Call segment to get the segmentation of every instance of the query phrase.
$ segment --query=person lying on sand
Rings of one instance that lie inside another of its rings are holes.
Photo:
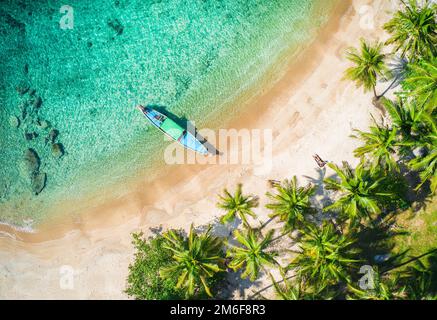
[[[329,161],[322,160],[320,156],[318,154],[314,154],[313,157],[319,167],[321,168],[325,167],[325,166],[328,162]]]

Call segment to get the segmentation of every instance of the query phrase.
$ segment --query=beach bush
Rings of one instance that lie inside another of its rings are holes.
[[[184,294],[181,289],[176,289],[177,280],[176,276],[163,279],[158,275],[161,268],[170,266],[172,262],[172,253],[164,249],[165,240],[163,236],[159,235],[149,238],[145,238],[142,232],[132,234],[133,239],[132,242],[136,250],[134,260],[129,266],[129,274],[127,280],[127,287],[125,291],[130,297],[141,300],[166,300],[179,299],[183,298]]]
[[[127,287],[125,291],[129,296],[139,300],[164,300],[187,299],[206,299],[213,296],[211,291],[217,288],[223,279],[222,267],[224,258],[221,239],[210,235],[210,229],[200,234],[195,233],[192,226],[188,238],[184,231],[171,229],[162,234],[146,238],[142,232],[132,234],[132,243],[136,250],[134,260],[129,266],[129,273],[127,279]]]

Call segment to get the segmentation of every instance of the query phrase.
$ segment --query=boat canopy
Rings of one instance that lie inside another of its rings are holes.
[[[161,125],[160,128],[170,136],[174,139],[177,140],[181,137],[184,132],[183,128],[176,123],[172,120],[168,118],[166,118]]]

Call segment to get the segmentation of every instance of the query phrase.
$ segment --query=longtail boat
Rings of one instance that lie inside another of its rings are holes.
[[[163,114],[149,107],[145,107],[139,104],[138,108],[150,122],[167,136],[173,140],[179,142],[183,146],[188,149],[192,150],[199,153],[203,155],[208,155],[209,153],[206,147],[191,133],[179,125],[174,121]]]

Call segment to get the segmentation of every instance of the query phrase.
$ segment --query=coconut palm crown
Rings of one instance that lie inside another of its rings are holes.
[[[321,288],[330,285],[334,285],[341,281],[350,282],[350,271],[356,267],[359,260],[355,258],[356,254],[352,244],[356,241],[348,236],[339,234],[332,223],[325,222],[319,227],[312,225],[307,225],[307,230],[299,244],[300,249],[299,252],[288,267],[288,269],[293,269],[299,277],[307,280],[317,288]]]
[[[417,190],[425,183],[429,181],[430,183],[430,188],[432,193],[435,193],[437,189],[437,131],[435,130],[428,135],[423,137],[418,145],[422,147],[423,154],[415,158],[408,162],[409,167],[414,170],[418,171],[421,179],[421,183],[417,186]]]
[[[293,230],[297,227],[301,227],[305,222],[306,216],[314,211],[311,206],[310,199],[315,193],[315,187],[311,185],[307,185],[306,187],[301,187],[298,185],[296,175],[290,180],[286,180],[275,187],[276,193],[273,194],[268,191],[267,196],[273,201],[265,206],[267,208],[273,211],[270,215],[271,218],[277,218],[284,223],[283,231],[286,232]]]
[[[240,269],[244,269],[241,278],[245,278],[249,277],[251,281],[256,280],[259,274],[261,269],[263,269],[265,265],[278,265],[277,261],[275,260],[276,252],[269,250],[269,247],[272,241],[274,230],[270,230],[264,238],[258,230],[249,229],[241,233],[238,229],[234,231],[234,236],[239,245],[227,244],[230,248],[227,253],[227,257],[231,259],[229,266],[231,268],[235,271]]]
[[[401,134],[401,142],[406,143],[419,141],[423,135],[427,135],[435,125],[432,118],[426,110],[420,107],[419,104],[414,101],[406,102],[402,99],[398,99],[396,102],[388,99],[384,99],[382,103],[385,109],[390,116],[392,126]]]
[[[381,166],[382,168],[390,170],[394,169],[398,170],[398,166],[394,154],[396,153],[397,139],[397,129],[378,125],[375,121],[375,125],[370,127],[370,132],[365,132],[358,130],[354,131],[358,134],[351,137],[357,138],[363,141],[364,145],[354,150],[354,156],[360,158],[367,154],[375,165]]]
[[[257,206],[257,201],[254,197],[250,196],[246,196],[242,194],[242,185],[238,184],[234,196],[226,189],[224,189],[224,195],[219,195],[220,202],[216,205],[220,208],[226,211],[225,215],[221,217],[221,222],[226,223],[234,220],[238,216],[243,222],[246,226],[250,226],[247,220],[247,215],[254,217],[257,215],[251,209]]]
[[[401,52],[402,56],[406,56],[411,60],[416,60],[421,57],[429,57],[437,55],[437,49],[436,45],[437,41],[436,5],[430,1],[426,0],[421,7],[416,0],[411,0],[407,2],[403,1],[404,9],[396,12],[391,20],[384,25],[384,29],[389,32],[391,36],[386,43],[395,45],[395,52]]]
[[[384,78],[387,74],[388,70],[385,63],[385,54],[382,53],[382,43],[378,43],[374,45],[369,44],[362,39],[360,49],[350,48],[347,53],[347,59],[354,63],[354,65],[345,71],[345,78],[356,82],[357,86],[363,87],[365,91],[373,90],[374,96],[376,98],[380,98],[376,92],[376,86],[378,78],[380,77]]]
[[[406,97],[413,97],[417,103],[431,114],[436,110],[437,106],[437,56],[429,61],[420,61],[417,63],[410,65],[410,69],[408,74],[402,84],[403,89],[407,92],[402,93]]]
[[[188,237],[186,238],[176,231],[171,230],[163,234],[166,241],[164,248],[171,251],[173,254],[174,263],[170,266],[160,270],[160,277],[172,277],[176,274],[178,275],[177,288],[186,288],[186,296],[190,297],[194,296],[197,289],[202,285],[207,295],[212,296],[208,283],[208,278],[213,277],[216,273],[224,270],[223,267],[224,260],[222,256],[222,241],[218,238],[211,235],[211,227],[208,228],[207,231],[199,235],[194,230],[192,224],[190,230]]]
[[[339,178],[339,180],[335,178],[328,178],[324,180],[326,189],[339,192],[340,197],[332,204],[324,208],[324,211],[337,210],[350,221],[352,225],[356,225],[364,219],[371,219],[371,214],[377,214],[381,212],[381,200],[394,198],[394,194],[390,192],[383,192],[385,179],[385,176],[381,175],[374,167],[370,167],[362,160],[360,164],[353,170],[347,162],[343,162],[343,168],[331,163],[327,165],[335,171]]]

